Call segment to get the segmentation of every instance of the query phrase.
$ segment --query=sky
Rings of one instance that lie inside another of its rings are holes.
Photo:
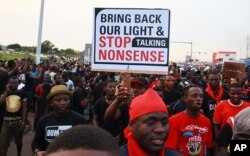
[[[95,7],[116,8],[161,8],[171,10],[170,31],[170,61],[185,61],[185,55],[190,54],[191,48],[191,44],[175,43],[173,42],[192,42],[193,58],[205,61],[212,61],[212,52],[225,51],[236,51],[238,60],[239,59],[247,56],[247,35],[250,35],[250,0],[45,0],[44,16],[42,37],[42,41],[47,40],[51,41],[57,48],[61,49],[72,48],[76,50],[83,51],[86,43],[91,43],[93,38],[93,15]],[[38,30],[41,0],[0,0],[0,44],[5,45],[18,43],[22,46],[37,46]],[[249,47],[248,53],[250,53],[250,42]]]

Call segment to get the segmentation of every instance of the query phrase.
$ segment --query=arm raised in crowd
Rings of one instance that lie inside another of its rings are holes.
[[[129,104],[132,98],[132,94],[127,91],[129,90],[125,87],[121,85],[119,85],[118,88],[118,92],[115,100],[110,104],[105,113],[104,119],[107,121],[113,121],[119,119],[121,115],[121,113],[119,109],[119,105],[124,102],[125,103]]]
[[[36,76],[30,75],[32,74],[28,75],[31,76],[29,77],[33,79],[37,79],[37,80],[41,78],[43,70],[42,66],[41,68],[40,66],[38,69],[38,75]]]
[[[0,106],[4,104],[8,93],[10,89],[9,83],[7,83],[5,92],[1,94],[0,99]]]

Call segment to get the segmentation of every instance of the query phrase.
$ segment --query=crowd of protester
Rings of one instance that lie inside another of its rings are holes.
[[[249,117],[242,119],[245,115],[250,103],[250,70],[246,70],[245,78],[239,79],[222,76],[221,69],[210,66],[205,67],[186,65],[180,67],[175,62],[170,65],[166,75],[131,74],[131,89],[125,85],[123,79],[126,73],[104,72],[91,71],[91,66],[82,64],[77,61],[62,63],[55,61],[46,61],[36,65],[32,60],[24,58],[19,60],[0,61],[0,145],[0,156],[6,156],[13,134],[18,155],[21,155],[23,133],[25,125],[34,124],[35,135],[31,145],[33,153],[38,156],[51,155],[63,147],[66,152],[87,146],[94,150],[105,152],[112,155],[132,156],[136,154],[140,156],[152,155],[229,155],[228,147],[231,139],[249,139],[250,134]],[[101,142],[85,136],[90,135],[96,138],[94,131],[96,126],[102,129],[95,134],[104,138]],[[71,137],[71,133],[75,136],[68,141],[73,145],[68,148],[67,143],[63,144],[61,140],[66,141]],[[35,113],[33,124],[28,120],[29,113]],[[73,130],[72,126],[83,125],[93,125],[94,127],[80,127]],[[82,133],[82,138],[89,141],[78,141]],[[115,143],[107,139],[112,136]],[[120,153],[114,149],[120,146]],[[89,152],[87,147],[87,151],[78,151],[79,153]],[[92,147],[100,145],[100,149]],[[74,144],[74,140],[80,142]]]

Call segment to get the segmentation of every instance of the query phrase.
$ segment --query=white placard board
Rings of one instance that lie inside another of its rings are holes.
[[[144,73],[167,74],[169,59],[169,41],[170,19],[170,10],[166,9],[150,9],[142,8],[144,9],[130,8],[94,8],[94,28],[92,63],[92,70],[101,71],[114,71],[121,72],[140,73]]]

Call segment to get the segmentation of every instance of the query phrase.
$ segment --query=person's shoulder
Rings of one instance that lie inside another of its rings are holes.
[[[210,123],[209,117],[208,119],[204,114],[200,113],[200,116],[199,117],[202,121]]]
[[[216,108],[219,107],[224,107],[228,105],[229,104],[228,100],[223,100],[219,102],[216,106]]]
[[[56,115],[52,112],[51,112],[47,114],[46,113],[43,117],[42,116],[40,120],[46,120],[51,118]]]
[[[79,113],[72,110],[69,110],[69,115],[74,117],[77,118],[81,119],[85,119],[83,115]]]
[[[246,105],[244,106],[249,107],[250,106],[250,102],[248,102],[244,100],[243,101],[243,105]]]
[[[99,103],[97,104],[105,102],[105,97],[103,97],[99,98],[96,102],[96,104]]]
[[[49,112],[51,113],[46,114],[40,118],[39,123],[40,124],[44,124],[49,123],[49,121],[54,119],[54,115],[55,116],[53,112]]]
[[[170,117],[169,120],[175,120],[182,119],[186,117],[185,113],[183,112],[184,111],[180,112]]]

